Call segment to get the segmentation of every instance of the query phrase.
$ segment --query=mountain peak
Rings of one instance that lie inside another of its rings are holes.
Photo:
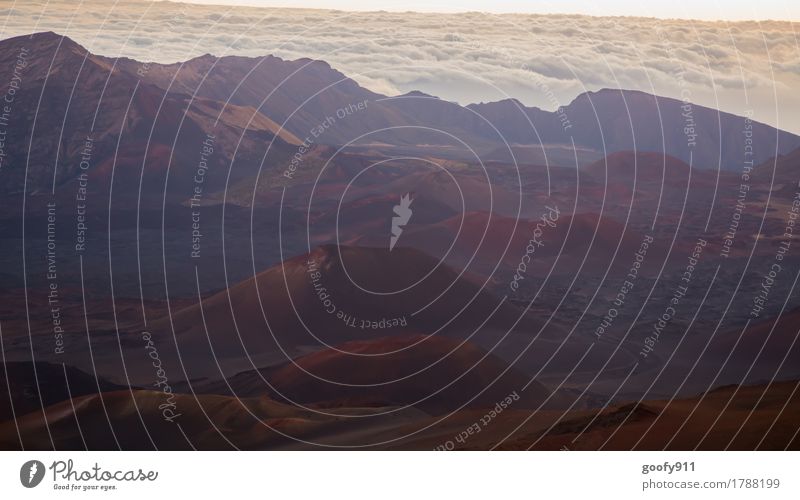
[[[86,48],[82,46],[67,36],[56,33],[52,31],[45,31],[13,37],[3,41],[3,45],[10,46],[21,45],[27,47],[34,45],[37,51],[50,46],[60,44],[60,49],[76,49],[82,52],[88,52]]]
[[[406,93],[399,96],[397,97],[412,97],[425,98],[440,99],[439,97],[428,94],[418,90],[413,90],[411,91]]]
[[[587,99],[609,97],[621,97],[630,98],[636,96],[642,96],[650,98],[659,97],[652,94],[638,90],[618,88],[603,88],[596,90],[583,92],[577,95],[570,103],[570,105]]]
[[[479,103],[472,103],[466,106],[467,108],[473,109],[485,106],[499,106],[504,108],[512,106],[517,107],[524,109],[528,108],[518,99],[513,97],[510,97],[496,101],[492,101],[486,102],[482,101]]]

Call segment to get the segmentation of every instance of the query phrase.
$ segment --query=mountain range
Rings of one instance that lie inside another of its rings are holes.
[[[692,448],[743,447],[798,448],[796,424],[800,295],[791,279],[800,268],[787,227],[797,210],[800,137],[741,116],[639,91],[612,89],[585,92],[553,112],[525,106],[515,98],[464,106],[416,91],[391,97],[368,90],[321,60],[205,55],[181,63],[163,64],[93,54],[67,37],[47,31],[0,41],[0,80],[7,99],[0,117],[0,266],[0,338],[4,359],[0,379],[10,390],[0,400],[0,448],[293,448],[339,446],[430,449],[452,440],[495,411],[495,418],[458,448]],[[183,413],[180,430],[161,417],[165,397]]]
[[[6,193],[52,189],[79,175],[81,157],[87,137],[93,140],[92,161],[95,165],[118,165],[118,175],[127,179],[143,178],[146,185],[161,187],[166,183],[164,169],[170,167],[173,180],[192,175],[199,145],[210,133],[218,146],[209,162],[235,179],[254,176],[263,163],[282,172],[300,144],[362,147],[436,154],[475,161],[486,155],[509,164],[519,161],[574,167],[579,155],[562,155],[564,149],[580,151],[580,158],[593,151],[595,159],[620,151],[662,152],[700,168],[739,171],[746,163],[758,164],[800,148],[800,137],[748,119],[690,103],[635,91],[608,89],[581,94],[567,105],[552,112],[524,106],[515,99],[463,106],[418,92],[388,97],[363,88],[322,61],[303,59],[288,61],[272,56],[257,58],[206,55],[176,64],[158,64],[92,54],[69,38],[47,31],[0,41],[0,66],[7,74],[23,49],[35,55],[22,71],[22,86],[16,95],[8,138],[6,171],[0,180],[0,189]]]

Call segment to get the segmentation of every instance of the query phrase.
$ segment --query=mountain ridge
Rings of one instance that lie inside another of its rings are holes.
[[[87,124],[74,122],[84,115],[98,115],[96,155],[114,156],[117,139],[136,142],[139,149],[149,141],[162,142],[187,162],[194,156],[196,147],[189,147],[218,123],[199,118],[196,107],[203,106],[240,117],[222,121],[230,132],[230,140],[218,140],[219,166],[236,162],[249,167],[235,171],[247,177],[264,156],[270,165],[283,164],[300,142],[310,142],[312,146],[371,145],[383,150],[424,147],[447,155],[458,149],[466,158],[491,154],[494,161],[511,164],[518,163],[510,144],[526,145],[543,153],[528,160],[556,166],[574,166],[574,160],[547,154],[550,148],[579,147],[602,156],[628,150],[664,153],[703,169],[740,171],[748,159],[757,165],[800,148],[800,137],[742,116],[641,91],[605,88],[580,94],[568,104],[552,112],[525,106],[516,98],[464,106],[416,91],[390,97],[366,89],[325,61],[306,58],[291,61],[274,56],[252,57],[203,55],[181,63],[163,64],[95,55],[68,37],[50,31],[1,40],[0,67],[12,68],[17,51],[24,46],[31,49],[23,88],[15,104],[15,115],[29,122],[38,114],[65,118],[48,125],[52,132],[45,133],[28,123],[15,128],[12,144],[33,145],[30,159],[25,148],[17,147],[11,163],[47,165],[60,158],[56,181],[63,184],[76,174],[80,141],[86,134]],[[44,190],[53,174],[29,171],[29,190]],[[20,191],[22,172],[4,176],[2,187],[6,192]],[[135,89],[140,96],[129,107],[139,121],[126,120],[126,96]],[[268,159],[262,152],[264,143],[273,144],[279,138]],[[233,151],[239,135],[253,141]],[[746,153],[745,130],[754,144],[752,152]],[[171,144],[187,134],[193,137],[188,144]],[[170,120],[169,112],[176,118],[188,113],[188,123]],[[51,139],[69,131],[58,145]],[[162,108],[146,109],[162,101]]]

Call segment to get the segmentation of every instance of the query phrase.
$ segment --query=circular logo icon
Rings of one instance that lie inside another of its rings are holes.
[[[45,467],[43,463],[37,460],[31,460],[24,463],[20,470],[20,480],[23,486],[27,488],[33,488],[40,484],[44,477],[45,473]]]

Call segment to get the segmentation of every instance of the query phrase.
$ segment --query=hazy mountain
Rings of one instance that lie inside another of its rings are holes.
[[[182,189],[188,197],[204,143],[210,133],[214,138],[215,154],[208,155],[208,166],[226,170],[234,159],[236,164],[257,164],[263,154],[264,145],[276,135],[278,129],[269,118],[237,106],[224,106],[217,101],[197,100],[190,103],[186,94],[166,91],[131,71],[131,61],[109,59],[91,54],[68,38],[47,32],[0,41],[0,67],[4,68],[3,78],[10,82],[19,52],[24,49],[28,51],[27,65],[19,71],[21,78],[20,88],[15,94],[9,119],[4,174],[0,179],[0,188],[7,192],[21,191],[27,176],[27,191],[51,190],[82,173],[81,161],[86,159],[85,170],[92,178],[91,187],[100,191],[107,191],[112,174],[127,182],[117,195],[126,195],[126,188],[137,187],[141,169],[145,185],[163,188],[168,164],[172,169],[170,177],[181,180],[167,189]],[[274,157],[288,157],[288,142],[297,141],[289,134],[283,134],[272,150]]]
[[[4,81],[11,81],[20,50],[28,50],[27,65],[20,70],[22,84],[15,97],[7,141],[6,173],[0,183],[5,192],[21,191],[27,166],[27,191],[45,190],[77,176],[87,137],[92,138],[92,165],[108,162],[109,174],[117,156],[127,157],[125,171],[118,175],[139,179],[134,167],[145,165],[145,181],[163,187],[167,163],[175,180],[166,190],[186,191],[206,135],[215,135],[215,152],[210,161],[224,172],[232,165],[233,179],[252,176],[262,161],[282,169],[301,141],[308,139],[310,144],[342,145],[351,141],[384,146],[437,147],[443,155],[458,151],[477,162],[483,152],[500,161],[514,161],[506,146],[520,144],[543,148],[542,161],[548,148],[563,149],[565,145],[605,154],[629,150],[663,152],[701,168],[739,170],[747,160],[757,164],[800,147],[800,137],[737,116],[637,91],[605,90],[583,94],[555,113],[524,107],[516,99],[465,107],[418,92],[390,98],[367,90],[321,61],[303,59],[288,61],[270,56],[259,58],[202,56],[180,64],[161,65],[93,55],[68,38],[49,32],[0,41],[0,65]],[[568,154],[548,157],[556,164],[575,164]],[[752,155],[745,152],[745,140],[752,140]]]

